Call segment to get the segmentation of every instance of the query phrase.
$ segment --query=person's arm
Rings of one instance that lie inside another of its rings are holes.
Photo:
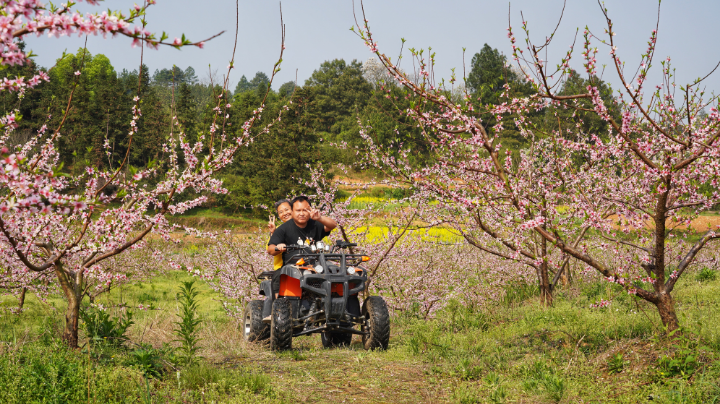
[[[280,254],[286,249],[286,244],[282,242],[284,240],[284,236],[285,232],[283,227],[281,226],[274,231],[269,240],[267,248],[267,254],[274,256]],[[276,251],[276,247],[277,247],[279,251]]]
[[[280,254],[285,251],[286,247],[285,243],[281,243],[276,245],[275,244],[271,244],[267,246],[267,253],[270,255],[274,256]],[[275,250],[276,246],[278,249],[278,251]]]
[[[333,219],[329,217],[321,215],[318,209],[311,209],[311,219],[320,222],[324,227],[324,231],[327,233],[331,232],[333,229],[337,227],[337,222]]]

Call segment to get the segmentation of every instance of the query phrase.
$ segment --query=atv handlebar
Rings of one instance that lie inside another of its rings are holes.
[[[347,248],[351,247],[355,247],[358,245],[355,243],[349,243],[342,240],[337,240],[335,245],[329,245],[334,248],[332,250]],[[285,251],[293,251],[309,249],[311,247],[308,245],[289,244],[285,246]],[[275,245],[275,251],[282,251]]]
[[[293,244],[289,245],[286,245],[285,247],[285,251],[300,250],[302,250],[306,248],[309,248],[309,246]],[[276,245],[275,247],[275,251],[282,251]]]

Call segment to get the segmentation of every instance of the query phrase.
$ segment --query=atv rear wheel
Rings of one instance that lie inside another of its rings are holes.
[[[349,346],[352,340],[352,334],[348,333],[344,333],[322,332],[321,337],[322,344],[324,348],[341,347],[345,347]]]
[[[390,333],[390,326],[388,309],[386,304],[382,297],[376,296],[372,296],[365,300],[363,304],[362,313],[365,317],[367,322],[363,329],[367,334],[363,335],[362,342],[366,350],[387,349],[389,343]]]
[[[275,351],[284,350],[288,350],[292,348],[292,312],[291,303],[288,299],[280,298],[273,301],[272,309],[270,331],[270,341],[271,349]]]
[[[243,318],[244,318],[243,331],[244,339],[248,342],[256,342],[264,340],[268,338],[270,333],[269,326],[262,321],[262,311],[264,302],[259,300],[252,300],[245,306]]]

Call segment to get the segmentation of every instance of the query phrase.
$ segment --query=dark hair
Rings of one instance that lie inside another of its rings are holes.
[[[310,206],[311,204],[310,200],[307,196],[301,195],[293,198],[291,202],[291,206],[294,210],[294,204],[297,202],[307,202]]]
[[[286,199],[282,199],[275,202],[274,206],[276,211],[282,204],[287,203],[292,207],[292,204],[290,200]]]

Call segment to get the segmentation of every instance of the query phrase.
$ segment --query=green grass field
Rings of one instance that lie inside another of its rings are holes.
[[[60,340],[65,304],[59,297],[42,302],[29,294],[23,312],[15,316],[4,310],[0,318],[0,403],[335,403],[344,402],[373,403],[720,403],[720,298],[720,280],[715,269],[702,274],[687,273],[674,292],[684,333],[667,338],[654,308],[605,282],[575,283],[557,290],[552,308],[540,305],[532,287],[518,285],[508,288],[506,299],[479,307],[468,307],[452,302],[428,321],[409,313],[393,316],[390,349],[382,352],[365,352],[357,336],[348,349],[323,349],[318,335],[294,339],[292,351],[272,353],[266,345],[244,343],[236,321],[227,316],[219,295],[199,279],[198,313],[203,321],[200,332],[200,357],[195,365],[176,366],[173,348],[178,346],[174,332],[180,309],[177,294],[181,282],[194,279],[185,272],[171,271],[148,282],[115,289],[95,300],[113,316],[127,316],[121,307],[130,307],[135,321],[126,334],[130,340],[121,345],[103,341],[89,345],[81,328],[82,348],[70,351]],[[186,225],[214,229],[233,228],[240,232],[264,226],[264,220],[228,214],[212,209],[197,209],[177,219]],[[444,244],[462,241],[451,229],[435,228],[412,233],[419,237]],[[381,217],[368,228],[369,241],[380,239],[386,233]],[[360,208],[384,199],[369,194],[355,200]],[[15,298],[0,298],[0,307],[7,309],[17,306]],[[613,302],[606,308],[589,307],[602,299]],[[194,248],[195,239],[184,240],[180,248]],[[137,310],[138,304],[150,309]]]
[[[236,325],[225,314],[213,291],[200,281],[199,311],[204,321],[199,364],[176,370],[162,363],[163,346],[176,344],[172,332],[178,311],[176,295],[180,281],[190,279],[184,272],[171,272],[151,283],[118,289],[95,302],[111,307],[120,304],[153,306],[153,310],[135,312],[135,323],[128,331],[131,342],[122,347],[95,345],[92,349],[68,350],[55,338],[61,326],[63,304],[56,299],[44,304],[29,296],[24,314],[0,317],[0,396],[3,402],[111,402],[124,403],[207,402],[230,403],[261,402],[480,403],[628,403],[649,402],[672,403],[720,403],[720,322],[716,321],[719,307],[720,279],[698,282],[691,273],[677,289],[678,311],[686,330],[682,338],[664,339],[659,320],[651,307],[603,283],[577,284],[557,292],[554,307],[544,308],[533,298],[512,302],[500,302],[481,308],[467,308],[453,303],[428,322],[409,315],[394,317],[390,349],[384,352],[365,352],[357,339],[350,348],[324,350],[318,336],[296,338],[292,352],[273,353],[265,346],[244,343]],[[145,378],[141,370],[148,352],[159,362],[160,377]],[[609,308],[591,309],[589,305],[601,299],[613,300]],[[4,307],[15,303],[6,298]]]

